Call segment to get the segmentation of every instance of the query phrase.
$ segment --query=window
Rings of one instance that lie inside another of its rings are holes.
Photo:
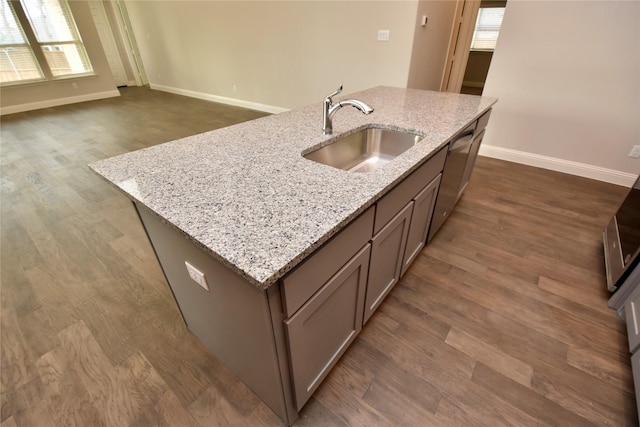
[[[93,70],[69,7],[67,0],[25,0],[15,1],[1,0],[2,24],[0,46],[1,59],[0,66],[0,84],[30,82],[40,80],[92,74]],[[40,51],[35,53],[32,47]]]
[[[471,48],[473,50],[494,50],[495,48],[504,14],[504,7],[493,7],[489,8],[480,8],[478,14],[472,41]]]
[[[9,3],[2,1],[0,4],[0,19],[2,20],[0,30],[0,83],[19,81],[31,81],[44,79],[44,76],[22,29],[18,21],[14,12]]]

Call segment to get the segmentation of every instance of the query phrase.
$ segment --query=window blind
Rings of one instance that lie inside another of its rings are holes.
[[[1,21],[0,32],[0,83],[6,83],[24,81],[43,80],[44,76],[40,67],[38,64],[21,26],[10,3],[3,0],[0,3],[0,17]]]
[[[505,9],[502,7],[493,7],[491,8],[480,8],[478,14],[472,41],[471,48],[473,50],[494,50],[495,48],[503,18]]]
[[[69,7],[67,0],[19,0],[22,5],[53,76],[56,77],[89,73],[93,71],[85,49]]]

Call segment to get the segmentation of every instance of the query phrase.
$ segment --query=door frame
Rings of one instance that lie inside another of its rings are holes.
[[[458,0],[455,14],[449,46],[449,50],[442,79],[440,90],[446,92],[460,93],[468,60],[476,21],[481,0]]]
[[[125,46],[126,55],[134,75],[135,81],[137,86],[148,85],[149,83],[139,51],[125,2],[122,0],[116,0],[108,2],[112,8],[116,20],[117,34],[123,46]]]
[[[104,3],[100,1],[88,2],[98,35],[101,43],[112,73],[117,86],[124,86],[129,84],[127,74],[119,52],[113,31],[108,19]]]

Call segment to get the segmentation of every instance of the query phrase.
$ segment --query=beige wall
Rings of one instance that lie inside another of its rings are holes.
[[[0,107],[3,114],[87,100],[96,99],[119,95],[97,33],[87,2],[83,1],[70,1],[70,5],[80,33],[95,71],[96,75],[87,77],[67,79],[0,88]]]
[[[626,185],[632,184],[631,175],[640,173],[640,160],[629,158],[628,154],[634,144],[640,144],[640,1],[528,1],[514,0],[507,3],[503,25],[483,94],[500,98],[489,125],[481,153],[592,177]]]
[[[416,19],[416,30],[414,36],[412,52],[407,87],[411,88],[431,90],[439,90],[447,56],[450,37],[456,6],[456,1],[445,1],[421,0],[419,2]],[[422,15],[428,16],[427,25],[423,27],[419,25]]]
[[[153,86],[238,99],[270,106],[292,108],[318,101],[342,83],[347,93],[379,85],[406,87],[416,22],[417,1],[232,1],[127,1],[127,6],[149,80]],[[390,29],[390,42],[380,42],[376,40],[378,29]]]

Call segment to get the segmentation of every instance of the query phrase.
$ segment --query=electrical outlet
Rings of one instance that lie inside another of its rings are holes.
[[[390,31],[388,30],[378,30],[377,39],[379,41],[389,41],[390,37]]]
[[[634,146],[629,154],[629,157],[636,158],[640,158],[640,145],[634,145]]]
[[[209,289],[208,285],[206,281],[205,275],[195,267],[189,263],[190,262],[185,261],[185,265],[190,278],[203,288],[208,291]]]

